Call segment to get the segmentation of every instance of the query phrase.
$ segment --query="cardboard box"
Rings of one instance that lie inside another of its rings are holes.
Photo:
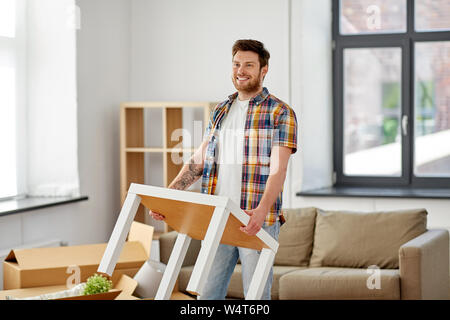
[[[7,257],[3,263],[4,278],[4,290],[49,286],[66,285],[69,277],[75,278],[76,268],[68,269],[72,266],[79,266],[80,282],[85,282],[87,278],[96,272],[105,251],[107,244],[97,244],[63,247],[11,250]],[[112,280],[117,279],[122,275],[134,276],[141,266],[149,259],[154,227],[133,221],[128,237],[128,239],[125,243],[114,272],[112,276]]]
[[[178,291],[174,291],[171,295],[170,300],[196,300],[196,298],[190,296]],[[154,300],[154,298],[140,298],[142,299],[137,298],[135,299],[144,300]]]
[[[113,281],[113,288],[120,290],[121,290],[121,293],[117,296],[116,300],[129,300],[134,299],[136,298],[132,296],[134,292],[138,285],[138,282],[132,278],[128,276],[124,275],[122,275],[119,279],[118,281],[111,280]]]
[[[114,284],[122,275],[130,276],[128,277],[134,278],[134,277],[140,269],[140,268],[121,269],[117,269],[116,267],[116,269],[111,278]]]
[[[123,274],[115,283],[113,281],[113,289],[106,293],[83,296],[79,296],[56,299],[54,300],[123,300],[136,299],[132,295],[138,284],[137,281]],[[6,296],[11,296],[17,298],[33,297],[54,292],[63,291],[68,288],[64,285],[58,286],[49,286],[21,289],[17,289],[0,291],[0,300],[6,300]]]

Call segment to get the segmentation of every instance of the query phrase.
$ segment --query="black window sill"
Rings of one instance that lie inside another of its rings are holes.
[[[359,197],[382,198],[416,198],[439,199],[450,199],[450,188],[418,188],[396,187],[387,188],[377,187],[365,187],[343,186],[333,186],[335,187],[330,187],[307,191],[297,192],[296,196],[304,197],[308,196],[317,197]]]
[[[16,199],[0,201],[0,217],[13,214],[55,206],[71,203],[88,200],[88,196],[81,196],[79,197],[26,197],[22,199]]]

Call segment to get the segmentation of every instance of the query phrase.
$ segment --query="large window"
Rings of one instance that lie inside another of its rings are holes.
[[[43,1],[11,0],[0,0],[0,198],[37,197],[79,196],[78,165],[77,159],[76,78],[76,31],[79,27],[78,20],[80,11],[73,0],[49,0]]]
[[[23,185],[21,179],[19,167],[22,162],[19,156],[23,136],[20,132],[19,127],[19,118],[21,115],[20,105],[22,101],[19,94],[23,88],[22,84],[24,83],[22,75],[24,61],[22,48],[24,39],[23,34],[23,17],[24,9],[22,1],[14,0],[0,0],[0,151],[0,198],[16,196],[22,192]]]
[[[333,39],[334,43],[333,62],[334,114],[334,165],[336,173],[336,185],[377,186],[450,187],[450,0],[333,0]]]

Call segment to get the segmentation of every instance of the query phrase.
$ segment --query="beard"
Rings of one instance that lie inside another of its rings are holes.
[[[243,92],[247,93],[251,93],[259,89],[262,77],[260,72],[257,78],[250,78],[247,82],[242,84],[237,81],[236,76],[233,75],[232,80],[233,84],[237,90]]]

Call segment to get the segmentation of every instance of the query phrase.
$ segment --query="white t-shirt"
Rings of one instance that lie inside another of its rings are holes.
[[[215,195],[227,196],[240,207],[242,171],[243,150],[245,123],[249,100],[240,101],[237,97],[233,102],[225,119],[223,120],[219,135],[218,144],[218,154],[217,171],[218,169],[217,183],[215,191]]]

